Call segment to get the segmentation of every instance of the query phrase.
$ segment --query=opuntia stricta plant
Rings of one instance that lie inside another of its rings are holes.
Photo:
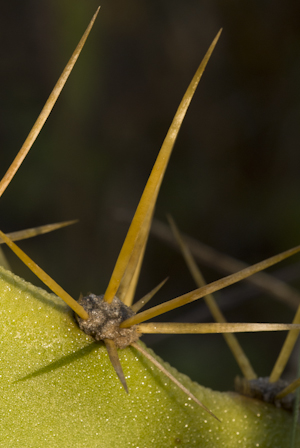
[[[23,281],[1,268],[1,307],[2,349],[1,356],[3,365],[1,409],[4,429],[1,442],[3,446],[112,446],[283,446],[288,429],[292,432],[292,416],[272,404],[257,401],[234,394],[217,393],[197,385],[158,358],[139,341],[144,333],[188,334],[222,333],[230,347],[250,389],[257,375],[233,333],[265,331],[289,331],[287,340],[294,340],[300,329],[298,314],[293,323],[228,323],[212,296],[214,292],[231,285],[275,264],[300,251],[300,245],[206,285],[174,222],[170,217],[170,223],[197,284],[198,288],[153,307],[140,311],[163,285],[164,281],[139,300],[134,302],[135,293],[159,190],[183,120],[220,35],[219,31],[200,64],[178,108],[150,174],[109,281],[102,294],[87,293],[74,299],[24,252],[13,241],[69,224],[69,220],[50,228],[46,226],[12,235],[0,232],[1,239],[56,295],[51,295]],[[98,13],[98,9],[52,92],[23,146],[0,183],[0,196],[4,193],[36,139],[57,99],[84,45]],[[206,300],[216,322],[207,324],[197,323],[153,322],[149,320],[202,298]],[[271,401],[280,405],[282,400],[298,386],[298,382],[291,386],[277,390]],[[279,360],[280,366],[267,382],[269,386],[277,381],[286,362]],[[280,357],[286,360],[293,346],[290,342],[288,354]],[[294,439],[300,436],[296,430]]]

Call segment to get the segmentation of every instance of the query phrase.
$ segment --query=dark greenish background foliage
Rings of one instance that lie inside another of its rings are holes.
[[[84,50],[55,108],[21,169],[1,200],[1,229],[8,231],[79,217],[80,223],[74,227],[22,243],[22,247],[73,296],[88,292],[103,293],[128,226],[117,218],[122,210],[132,213],[178,104],[203,55],[220,27],[224,30],[187,115],[169,166],[156,209],[156,216],[163,219],[166,211],[171,212],[182,230],[222,251],[248,262],[255,262],[300,243],[299,121],[300,117],[300,48],[299,1],[256,2],[186,1],[104,0],[95,26]],[[1,115],[0,119],[1,177],[6,170],[23,141],[98,4],[98,0],[23,1],[11,0],[0,4],[1,51],[0,56]],[[165,336],[145,339],[158,354],[202,384],[221,389],[230,389],[238,370],[220,336]],[[151,236],[138,291],[139,296],[146,292],[168,275],[170,279],[157,300],[168,299],[192,289],[194,285],[179,255]],[[251,300],[246,300],[249,290],[243,285],[218,295],[224,303],[228,319],[235,321],[290,321],[294,312],[267,297],[255,294]],[[284,338],[280,335],[242,335],[240,339],[259,373],[265,375],[269,373]],[[173,313],[163,319],[208,320],[208,315],[201,302]],[[14,271],[38,285],[37,280],[7,251]],[[299,262],[295,259],[288,263],[296,267],[294,271],[288,270],[286,276],[299,277]],[[204,273],[208,281],[218,278],[220,274],[204,267]]]

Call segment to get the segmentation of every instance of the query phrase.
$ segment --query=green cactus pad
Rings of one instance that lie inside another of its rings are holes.
[[[102,448],[209,447],[261,447],[288,447],[292,426],[292,415],[271,405],[230,393],[220,393],[200,386],[162,361],[163,365],[220,419],[221,424],[199,407],[133,348],[118,351],[130,393],[124,391],[110,363],[105,347],[82,332],[75,323],[72,314],[59,298],[35,287],[1,268],[0,273],[0,356],[1,360],[0,379],[0,446],[7,448],[40,448],[44,446],[51,448],[97,447]]]

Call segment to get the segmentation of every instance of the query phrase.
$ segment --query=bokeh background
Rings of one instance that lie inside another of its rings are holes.
[[[1,200],[1,228],[6,232],[74,218],[80,219],[78,225],[21,243],[21,247],[73,296],[89,292],[104,293],[133,212],[177,106],[200,61],[219,28],[223,27],[222,36],[210,61],[186,117],[167,171],[156,209],[156,218],[165,222],[165,213],[170,212],[184,232],[223,252],[251,264],[300,243],[299,173],[300,159],[300,3],[290,0],[239,2],[180,0],[103,0],[96,24],[62,94],[26,160]],[[0,156],[0,176],[4,174],[28,133],[56,81],[98,5],[98,0],[23,1],[11,0],[0,3]],[[220,335],[204,336],[158,336],[145,338],[145,342],[166,360],[202,384],[223,390],[232,389],[234,376],[240,372]],[[141,297],[168,275],[170,280],[153,303],[172,298],[194,288],[194,284],[178,252],[151,235],[137,293]],[[267,295],[263,295],[243,284],[216,295],[230,321],[291,322],[295,310]],[[257,372],[263,376],[269,374],[284,339],[284,334],[247,335],[239,337]],[[163,320],[211,321],[200,301],[166,316]],[[299,256],[272,271],[299,287]],[[38,285],[39,281],[6,249],[13,271]],[[207,281],[213,281],[222,275],[215,270],[202,266]],[[290,364],[286,377],[295,375],[295,359]]]

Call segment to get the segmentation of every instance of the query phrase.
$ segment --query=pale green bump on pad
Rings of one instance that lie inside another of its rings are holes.
[[[258,447],[287,448],[292,428],[292,415],[281,409],[233,394],[216,392],[198,385],[168,365],[164,364],[198,399],[215,413],[222,422],[218,422],[192,401],[149,362],[131,347],[119,352],[121,362],[129,389],[129,395],[125,393],[109,361],[105,347],[81,332],[73,320],[72,314],[59,298],[35,287],[0,267],[0,426],[0,446],[8,448],[40,448],[44,446],[51,448],[97,447],[101,448],[132,447],[140,448],[171,447],[216,447]]]

